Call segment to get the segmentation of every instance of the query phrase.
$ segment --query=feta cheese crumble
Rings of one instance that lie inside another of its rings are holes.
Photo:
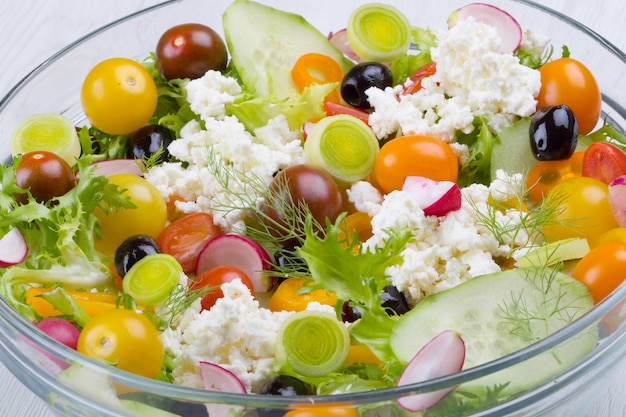
[[[540,73],[521,64],[518,58],[511,54],[499,53],[500,39],[495,28],[469,18],[438,34],[438,45],[429,51],[437,69],[435,74],[422,80],[422,89],[411,95],[400,95],[403,86],[384,89],[371,88],[365,91],[374,109],[369,121],[378,138],[382,138],[397,132],[404,134],[422,134],[434,136],[449,142],[454,139],[456,130],[466,133],[472,132],[474,116],[484,116],[489,127],[496,134],[509,125],[519,116],[530,116],[535,112],[536,102],[535,98],[540,90]]]
[[[165,163],[149,170],[144,176],[152,183],[166,199],[176,195],[186,201],[175,203],[176,208],[185,213],[202,211],[212,215],[215,223],[227,232],[244,232],[244,224],[245,210],[230,208],[237,207],[249,207],[249,201],[261,202],[256,189],[247,184],[243,174],[248,178],[253,177],[267,185],[278,170],[288,166],[304,162],[304,153],[298,133],[289,129],[286,118],[282,115],[270,120],[267,125],[258,129],[251,135],[235,117],[225,115],[225,106],[240,89],[235,80],[211,70],[204,77],[187,83],[188,99],[193,110],[200,115],[205,125],[203,129],[198,121],[191,121],[181,129],[180,138],[170,144],[167,151],[181,162]],[[231,166],[232,171],[241,174],[229,182],[228,190],[223,188],[208,163],[211,153],[223,164]]]

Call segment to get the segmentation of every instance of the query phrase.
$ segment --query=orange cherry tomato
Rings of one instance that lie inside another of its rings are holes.
[[[563,181],[572,178],[579,177],[582,175],[584,151],[577,151],[570,158],[565,160],[545,161],[541,161],[532,168],[528,174],[526,182],[527,192],[532,202],[536,204],[540,202],[548,192],[552,188]]]
[[[400,190],[407,176],[423,176],[438,181],[448,181],[457,182],[459,164],[457,156],[448,143],[434,137],[417,135],[408,135],[393,139],[383,145],[376,160],[373,172],[374,181],[386,195],[395,190]]]
[[[286,413],[284,417],[358,417],[359,413],[354,409],[347,406],[329,405],[320,406],[314,405],[316,406],[304,406],[300,408],[292,410]]]
[[[541,88],[537,98],[537,110],[545,106],[566,104],[572,111],[576,117],[579,129],[579,133],[584,135],[592,131],[599,120],[602,101],[598,85],[592,73],[580,62],[571,58],[561,58],[549,62],[540,67],[541,81]]]
[[[600,302],[621,284],[626,278],[626,243],[622,242],[608,242],[593,249],[579,261],[572,273],[572,277],[585,284],[589,289],[593,297],[594,303]]]
[[[197,276],[190,284],[191,289],[212,288],[201,300],[202,309],[209,310],[219,298],[223,298],[224,294],[220,287],[222,284],[234,281],[236,279],[240,279],[243,284],[248,288],[253,296],[255,295],[253,284],[246,273],[235,267],[227,265],[222,265],[206,271]]]
[[[183,268],[184,273],[194,272],[198,255],[209,240],[216,236],[223,234],[221,228],[215,225],[213,221],[213,217],[207,213],[199,212],[188,214],[175,220],[165,227],[161,233],[157,236],[157,243],[162,252],[171,255],[176,258]]]
[[[595,239],[608,230],[618,227],[608,200],[608,185],[590,177],[579,177],[565,180],[550,190],[546,198],[556,202],[555,215],[551,222],[543,226],[543,230],[546,240],[550,242],[573,237],[583,237],[588,239],[589,243],[593,246]]]
[[[593,242],[594,244],[592,248],[611,242],[621,242],[626,243],[626,228],[618,227],[619,228],[614,228],[607,231],[603,233]]]
[[[409,86],[404,89],[402,94],[407,95],[414,94],[422,88],[422,80],[436,73],[436,62],[430,62],[419,69],[409,77],[413,83]]]
[[[607,184],[619,176],[626,174],[626,154],[619,148],[615,145],[607,142],[594,142],[584,151],[584,155],[582,167],[582,176],[591,177],[599,180]]]
[[[365,242],[368,238],[372,236],[371,217],[366,213],[357,211],[345,217],[340,225],[341,231],[339,235],[339,239],[346,239],[346,246],[353,241],[355,231],[357,237],[360,242]]]
[[[301,290],[305,281],[297,278],[288,278],[280,283],[278,287],[270,298],[268,305],[269,309],[274,312],[283,311],[292,311],[296,312],[305,310],[310,302],[316,301],[322,304],[334,306],[337,302],[336,294],[327,292],[322,289],[317,289],[311,292],[299,294],[298,292]]]
[[[306,53],[298,58],[291,71],[291,77],[301,93],[306,88],[313,84],[319,84],[338,83],[337,87],[327,96],[325,101],[329,101],[339,103],[340,99],[339,87],[344,75],[340,65],[333,59],[329,56],[317,53]]]

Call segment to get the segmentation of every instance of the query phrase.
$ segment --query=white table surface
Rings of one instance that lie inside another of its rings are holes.
[[[72,0],[29,0],[11,1],[1,0],[0,5],[0,56],[2,61],[0,71],[0,97],[4,96],[23,76],[45,59],[61,48],[85,34],[107,23],[134,11],[159,3],[159,0],[120,0],[98,1]],[[539,2],[569,15],[585,24],[609,40],[621,49],[626,51],[626,31],[622,28],[626,9],[622,0],[602,0],[595,2],[584,0],[538,0]],[[51,413],[44,402],[33,395],[0,364],[0,416],[23,417],[50,417]],[[616,417],[625,415],[624,407],[618,405],[617,397],[626,398],[626,389],[608,394],[613,397],[599,402],[598,407],[594,409],[593,417]]]

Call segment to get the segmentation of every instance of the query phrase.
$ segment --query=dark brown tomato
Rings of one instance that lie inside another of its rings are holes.
[[[167,30],[159,39],[155,52],[155,62],[160,75],[166,80],[181,78],[188,78],[193,79],[201,77],[209,70],[222,70],[226,68],[228,57],[226,45],[219,34],[209,27],[201,24],[189,23],[175,26]]]
[[[16,170],[16,175],[15,180],[18,187],[30,190],[33,197],[39,202],[45,202],[63,195],[72,189],[76,184],[76,180],[75,175],[68,163],[60,157],[54,153],[46,151],[33,151],[23,155],[21,160]],[[25,202],[25,196],[18,196],[21,202]]]
[[[280,171],[274,178],[269,187],[270,198],[266,200],[262,208],[263,212],[276,223],[283,226],[293,225],[293,213],[297,211],[295,204],[305,204],[316,221],[324,227],[327,219],[334,222],[343,209],[343,199],[339,188],[330,175],[316,167],[304,164],[291,166]],[[276,237],[284,237],[284,233],[280,227],[274,229]],[[296,233],[303,235],[305,230],[300,230],[296,227]],[[284,244],[292,244],[294,240],[287,240]]]

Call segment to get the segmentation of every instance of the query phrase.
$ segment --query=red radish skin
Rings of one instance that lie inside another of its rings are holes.
[[[266,271],[271,271],[271,259],[269,255],[261,245],[255,241],[245,236],[230,234],[226,234],[215,237],[208,242],[201,251],[198,257],[195,270],[196,277],[202,273],[218,266],[227,265],[235,267],[244,272],[252,282],[255,293],[261,293],[270,291],[273,288],[274,280]]]
[[[37,322],[35,326],[47,335],[72,349],[76,350],[78,338],[79,338],[80,332],[73,324],[63,319],[55,317],[49,317]]]
[[[449,181],[436,181],[425,177],[417,176],[406,177],[401,190],[410,193],[413,197],[417,199],[419,205],[427,216],[443,216],[452,211],[461,209],[462,199],[461,191],[456,183]]]
[[[609,184],[608,191],[608,201],[616,221],[620,227],[626,227],[626,175],[623,175],[616,178]]]
[[[514,53],[519,47],[522,40],[522,30],[520,25],[515,18],[505,11],[492,5],[483,3],[471,3],[452,12],[448,19],[448,26],[451,27],[460,21],[465,20],[470,17],[474,18],[476,21],[481,22],[496,28],[501,38],[500,53]]]
[[[407,365],[397,382],[397,386],[401,386],[423,382],[428,380],[445,376],[461,371],[464,363],[466,351],[464,342],[459,333],[455,331],[448,330],[439,334],[429,341],[413,358]],[[437,391],[405,396],[401,396],[397,401],[398,405],[405,410],[415,412],[428,410],[438,404],[454,387]]]
[[[356,62],[360,62],[360,57],[353,51],[349,44],[347,36],[347,31],[345,28],[330,34],[328,38],[331,43],[341,52],[347,57],[352,60]]]
[[[206,390],[226,392],[241,394],[246,394],[246,388],[238,377],[230,371],[218,365],[208,362],[200,362],[199,364],[203,385]],[[209,416],[225,416],[229,414],[229,410],[238,411],[244,411],[246,407],[232,406],[227,404],[207,403],[206,406]]]
[[[28,246],[23,236],[17,227],[14,227],[7,232],[0,240],[0,267],[6,267],[18,264],[24,261],[28,253]]]
[[[141,162],[134,159],[113,159],[93,163],[89,167],[94,169],[94,175],[101,176],[108,176],[120,174],[131,174],[141,176],[143,176],[143,172],[140,166]]]

